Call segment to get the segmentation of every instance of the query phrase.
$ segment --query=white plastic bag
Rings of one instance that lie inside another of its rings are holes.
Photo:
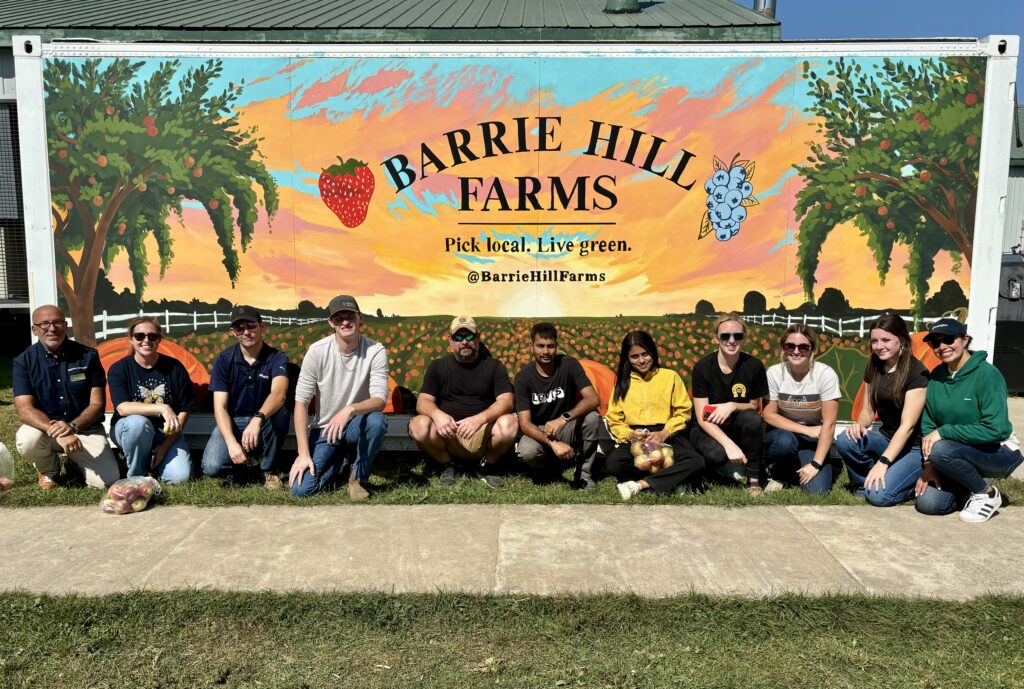
[[[4,444],[0,442],[0,492],[10,489],[14,485],[15,477],[15,467],[13,458],[11,454]]]

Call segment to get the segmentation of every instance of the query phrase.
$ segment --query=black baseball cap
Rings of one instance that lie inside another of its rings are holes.
[[[239,321],[252,321],[258,323],[262,323],[262,319],[258,311],[253,307],[246,305],[237,305],[231,310],[230,321],[232,325]]]
[[[340,311],[353,311],[357,313],[362,313],[354,297],[347,295],[340,295],[335,297],[330,301],[328,311],[328,317],[332,316]]]
[[[953,318],[943,318],[932,323],[928,330],[928,334],[924,339],[925,342],[929,342],[933,335],[945,335],[953,337],[963,336],[967,334],[967,330],[963,323]]]

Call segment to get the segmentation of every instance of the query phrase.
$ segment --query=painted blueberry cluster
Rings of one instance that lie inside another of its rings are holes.
[[[754,165],[751,161],[736,160],[738,154],[728,166],[715,156],[715,172],[705,183],[704,188],[708,195],[706,202],[707,212],[704,217],[699,236],[701,238],[713,231],[718,241],[726,241],[737,235],[743,222],[748,218],[748,206],[757,205],[758,201],[753,195],[753,186],[751,181]]]

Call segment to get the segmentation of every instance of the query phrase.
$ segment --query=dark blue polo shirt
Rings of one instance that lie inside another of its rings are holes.
[[[209,392],[228,392],[227,411],[232,416],[251,416],[260,409],[270,393],[273,378],[287,375],[288,358],[284,353],[264,343],[262,348],[251,366],[246,362],[240,344],[233,345],[219,354],[214,361],[209,388]]]
[[[72,422],[89,405],[92,389],[96,387],[103,388],[106,384],[106,378],[97,350],[66,338],[55,355],[49,354],[42,342],[36,342],[15,358],[13,364],[13,396],[32,395],[36,406],[53,420]],[[80,429],[84,433],[103,433],[99,419],[91,427]]]

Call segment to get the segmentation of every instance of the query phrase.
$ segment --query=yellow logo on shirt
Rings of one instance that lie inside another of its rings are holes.
[[[734,398],[745,398],[747,395],[747,390],[744,384],[740,383],[737,383],[732,386],[732,394]]]

